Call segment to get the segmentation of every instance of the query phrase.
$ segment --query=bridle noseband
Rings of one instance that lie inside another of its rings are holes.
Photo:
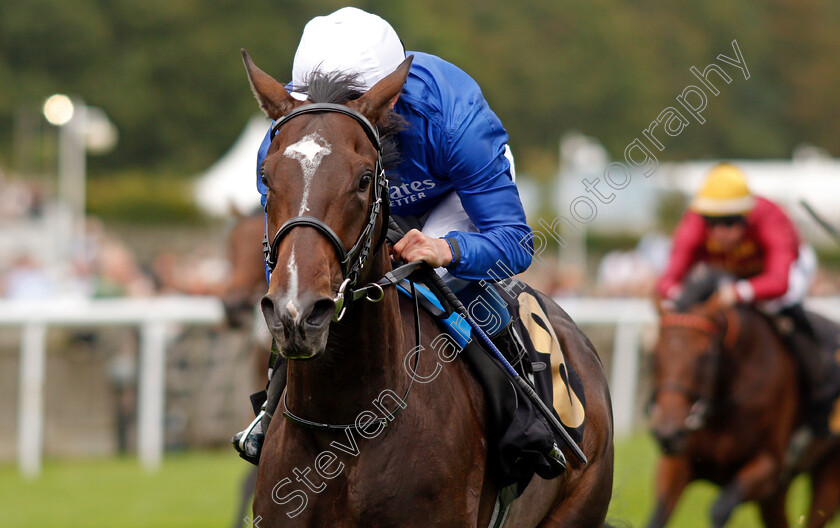
[[[338,256],[342,270],[343,280],[335,297],[336,309],[333,320],[338,321],[342,318],[347,308],[348,302],[363,297],[375,302],[382,299],[382,289],[374,283],[358,290],[354,289],[361,269],[365,266],[373,245],[374,230],[380,215],[384,214],[380,235],[375,247],[374,252],[384,243],[387,231],[386,227],[390,211],[387,190],[388,184],[382,164],[382,148],[378,131],[362,114],[344,105],[328,103],[313,103],[296,108],[275,122],[270,131],[270,140],[273,140],[279,128],[293,118],[305,114],[330,112],[347,115],[359,123],[376,150],[377,156],[374,171],[376,180],[372,186],[372,201],[369,212],[368,222],[350,250],[346,250],[342,242],[335,232],[321,220],[310,216],[299,216],[289,219],[279,228],[270,242],[266,231],[263,241],[263,250],[266,263],[270,272],[276,267],[278,248],[282,239],[295,227],[310,227],[316,229],[330,241]],[[369,290],[376,290],[372,298]]]

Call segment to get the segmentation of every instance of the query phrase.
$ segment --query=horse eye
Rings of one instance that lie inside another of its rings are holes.
[[[265,186],[267,186],[267,178],[265,174],[265,170],[264,167],[261,167],[260,172],[261,183]]]
[[[363,190],[367,189],[370,184],[372,180],[372,176],[370,172],[366,172],[361,178],[359,182],[359,189],[363,191]]]

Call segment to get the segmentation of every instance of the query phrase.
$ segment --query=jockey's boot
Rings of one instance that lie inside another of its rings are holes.
[[[269,368],[269,382],[266,389],[250,396],[256,417],[244,430],[235,434],[231,440],[232,445],[241,458],[257,466],[265,439],[265,435],[286,383],[286,362],[276,351],[273,346],[272,355],[274,368]]]
[[[265,410],[263,409],[246,429],[235,434],[231,441],[234,448],[239,454],[241,458],[257,466],[258,464],[265,437],[263,429],[263,420],[265,417]]]
[[[515,324],[510,324],[490,339],[493,343],[523,378],[530,379],[533,386],[531,360],[523,341],[517,333]],[[544,449],[542,454],[547,466],[543,464],[535,464],[535,472],[544,479],[552,479],[562,474],[566,469],[567,462],[563,453],[555,442],[548,449]],[[543,420],[542,415],[533,419]],[[550,406],[552,402],[546,402]]]
[[[815,329],[808,319],[803,307],[799,304],[783,310],[779,315],[787,319],[791,323],[781,325],[782,332],[802,372],[801,378],[804,383],[805,411],[808,424],[816,435],[823,436],[828,434],[828,419],[835,401],[840,393],[840,368],[829,353],[822,349],[824,345]]]

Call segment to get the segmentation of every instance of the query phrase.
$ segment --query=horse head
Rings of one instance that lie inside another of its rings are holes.
[[[283,355],[291,359],[312,359],[325,349],[330,322],[339,315],[345,292],[370,272],[370,256],[380,248],[385,218],[379,211],[387,208],[387,183],[382,172],[379,136],[375,127],[387,119],[407,77],[411,61],[410,56],[393,72],[362,94],[352,90],[352,78],[341,74],[315,74],[309,81],[308,102],[291,97],[283,85],[258,68],[243,49],[243,58],[251,87],[263,111],[274,121],[271,143],[261,171],[262,180],[268,189],[266,202],[267,262],[272,270],[267,294],[261,299],[261,307],[268,327]],[[318,85],[332,88],[319,91]]]
[[[255,215],[244,215],[234,209],[234,222],[227,235],[228,257],[231,267],[230,276],[222,295],[222,299],[228,323],[231,327],[238,328],[244,325],[254,313],[254,308],[266,290],[264,265],[260,245],[264,232],[264,222],[262,213]]]
[[[660,320],[659,334],[654,351],[654,392],[651,402],[651,424],[654,435],[664,452],[673,456],[685,450],[689,434],[706,426],[720,383],[724,342],[728,342],[728,318],[713,299],[683,311],[669,310],[657,301]]]

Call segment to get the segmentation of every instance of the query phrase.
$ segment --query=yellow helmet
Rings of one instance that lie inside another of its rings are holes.
[[[740,169],[729,163],[719,163],[711,169],[703,185],[691,202],[690,209],[704,216],[731,216],[744,215],[750,212],[755,204],[755,199],[751,194],[747,185],[745,175]]]

